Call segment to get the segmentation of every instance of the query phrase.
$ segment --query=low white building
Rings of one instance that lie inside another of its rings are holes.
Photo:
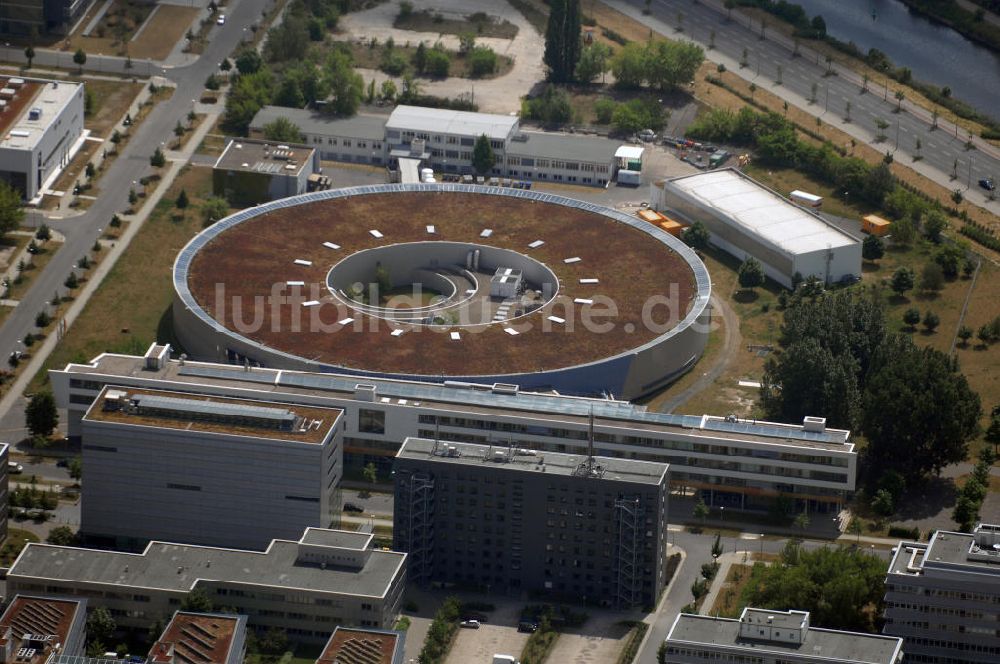
[[[279,118],[285,118],[297,126],[303,135],[305,144],[315,149],[322,160],[379,165],[385,165],[386,153],[384,139],[387,116],[361,114],[346,118],[331,117],[308,109],[295,109],[277,106],[265,106],[255,115],[250,125],[250,137],[265,139],[264,127]]]
[[[0,178],[19,190],[27,201],[35,199],[46,184],[51,182],[73,157],[84,132],[84,85],[70,82],[13,77],[0,77]]]
[[[721,169],[662,181],[651,186],[651,203],[655,210],[667,211],[689,223],[700,221],[709,229],[713,243],[742,261],[749,255],[761,262],[767,276],[782,285],[791,288],[796,280],[815,276],[827,284],[861,276],[861,240],[834,226],[817,214],[793,203],[735,169]]]

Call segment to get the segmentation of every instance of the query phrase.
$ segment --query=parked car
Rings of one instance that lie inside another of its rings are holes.
[[[995,188],[995,184],[991,179],[987,178],[979,179],[979,186],[989,191],[993,191]]]
[[[481,625],[480,621],[476,620],[465,620],[460,623],[460,627],[465,628],[475,629],[479,629]]]
[[[16,462],[10,461],[8,463],[8,473],[13,474],[18,474],[23,473],[24,469],[22,464]]]
[[[363,513],[364,509],[356,505],[348,502],[349,503],[344,503],[343,507],[343,511],[348,512],[359,513]]]
[[[219,26],[224,25],[226,21],[226,17],[224,14],[220,14],[216,21]]]
[[[521,620],[518,625],[518,632],[533,633],[538,630],[538,623],[531,621]]]

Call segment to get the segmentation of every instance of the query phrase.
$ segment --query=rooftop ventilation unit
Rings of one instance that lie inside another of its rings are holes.
[[[42,113],[42,109],[37,107],[29,109],[29,120],[36,121],[41,119]]]
[[[803,420],[803,430],[811,432],[821,433],[825,432],[826,418],[809,416],[805,416]]]
[[[355,387],[355,400],[360,401],[374,402],[377,395],[377,389],[375,385],[369,384],[357,384]]]

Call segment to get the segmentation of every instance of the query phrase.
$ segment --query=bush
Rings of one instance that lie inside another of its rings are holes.
[[[606,125],[611,123],[614,112],[617,107],[617,103],[611,99],[607,98],[600,98],[595,103],[594,107],[596,118],[596,122],[599,124]]]
[[[423,664],[437,664],[442,661],[453,639],[458,627],[457,623],[461,614],[461,602],[455,597],[448,597],[436,614],[429,628],[418,660]]]
[[[438,48],[434,48],[427,51],[425,70],[429,76],[444,78],[449,75],[451,59],[448,53]]]
[[[214,74],[210,74],[207,78],[204,84],[205,88],[209,90],[215,91],[220,89],[221,83],[219,77]]]
[[[471,76],[475,78],[486,76],[495,72],[497,68],[497,58],[496,54],[491,48],[484,46],[475,46],[468,56]]]
[[[382,71],[391,76],[401,76],[406,70],[408,66],[408,62],[402,52],[395,50],[387,50],[383,56],[379,67]]]

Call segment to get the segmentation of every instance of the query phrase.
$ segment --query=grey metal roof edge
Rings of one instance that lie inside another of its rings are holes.
[[[690,247],[668,233],[643,221],[612,209],[558,195],[529,190],[450,183],[428,184],[397,184],[367,185],[308,193],[271,202],[243,210],[220,220],[191,239],[179,252],[172,268],[174,289],[184,306],[203,322],[215,331],[261,351],[284,358],[291,362],[320,367],[341,368],[334,365],[321,364],[254,341],[226,327],[207,314],[195,300],[187,285],[187,274],[191,263],[198,251],[226,230],[260,215],[301,204],[356,196],[400,192],[441,191],[497,195],[532,200],[575,208],[607,217],[650,235],[681,256],[695,275],[696,295],[691,309],[685,317],[668,331],[644,344],[611,356],[585,363],[559,367],[559,371],[589,367],[632,356],[655,346],[685,331],[696,323],[708,305],[711,293],[711,279],[706,266]],[[501,376],[517,376],[521,373],[495,374]]]

